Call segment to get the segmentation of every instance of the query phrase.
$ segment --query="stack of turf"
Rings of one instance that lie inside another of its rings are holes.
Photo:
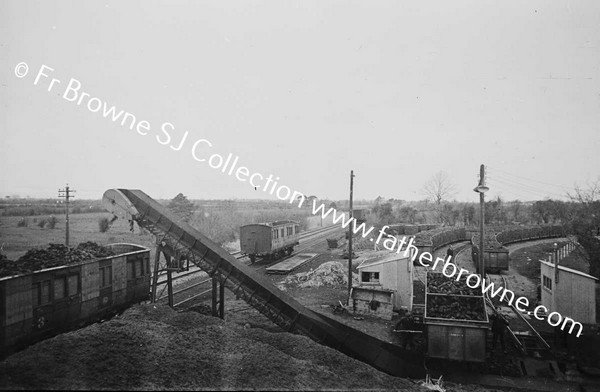
[[[61,244],[50,244],[47,249],[34,249],[30,250],[23,256],[16,261],[8,260],[3,254],[0,260],[0,277],[24,274],[43,269],[72,264],[96,258],[108,257],[115,254],[110,249],[99,245],[93,242],[80,243],[76,248],[71,248]]]
[[[475,289],[468,287],[463,280],[458,281],[438,273],[428,272],[427,277],[426,304],[426,317],[448,319],[478,321],[486,321],[485,305],[480,286]]]

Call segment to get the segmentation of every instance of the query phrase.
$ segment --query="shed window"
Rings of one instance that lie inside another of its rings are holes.
[[[362,272],[362,282],[375,283],[379,283],[379,272]]]
[[[543,276],[543,287],[547,289],[548,290],[552,291],[552,279],[544,275]]]
[[[37,306],[48,304],[50,301],[50,280],[38,282],[33,285],[33,303]]]
[[[64,277],[59,277],[54,279],[54,299],[57,300],[66,297],[66,278]]]
[[[112,266],[108,266],[100,268],[100,277],[101,283],[100,287],[103,288],[108,287],[112,285]]]

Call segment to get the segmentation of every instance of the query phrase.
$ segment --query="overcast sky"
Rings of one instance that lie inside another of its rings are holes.
[[[477,183],[480,163],[488,165],[489,196],[526,200],[561,197],[576,183],[582,185],[600,176],[600,1],[322,1],[66,1],[0,1],[0,118],[1,146],[0,195],[52,197],[69,182],[80,198],[100,199],[107,188],[140,188],[154,198],[171,198],[181,191],[190,198],[276,198],[193,158],[193,143],[205,138],[196,148],[197,158],[233,154],[251,173],[280,177],[279,184],[304,193],[335,199],[348,198],[349,170],[355,170],[355,199],[383,197],[410,200],[423,199],[422,185],[442,169],[457,186],[457,200],[479,201],[472,189]],[[88,101],[94,110],[99,102],[135,115],[137,123],[147,120],[150,130],[141,129],[142,135],[88,108]],[[76,78],[87,95],[79,105],[64,98],[69,79]],[[21,79],[15,75],[16,65],[25,61],[30,71]],[[55,69],[44,74],[35,86],[34,82],[42,64]],[[160,126],[171,123],[169,144]],[[169,147],[178,146],[187,131],[187,136],[179,152]],[[59,80],[48,92],[52,78]]]

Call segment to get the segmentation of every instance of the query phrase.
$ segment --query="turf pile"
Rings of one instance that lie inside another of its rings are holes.
[[[270,333],[260,329],[245,329],[235,324],[192,312],[178,313],[165,306],[148,304],[134,307],[112,320],[44,341],[10,357],[0,363],[0,388],[19,389],[154,389],[301,390],[330,389],[345,390],[372,389],[424,391],[410,380],[393,377],[302,336],[286,333]]]
[[[16,261],[8,260],[4,255],[0,260],[0,277],[24,274],[43,269],[72,264],[96,258],[108,257],[115,254],[110,249],[89,241],[79,244],[76,248],[71,248],[61,244],[51,244],[45,249],[34,249],[30,250],[23,256]]]

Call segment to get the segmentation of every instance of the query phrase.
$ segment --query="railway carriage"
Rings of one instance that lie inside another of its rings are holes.
[[[131,305],[149,299],[150,283],[149,249],[137,245],[127,244],[113,244],[108,246],[116,255],[94,259],[68,265],[44,269],[25,274],[0,278],[0,347],[4,355],[34,342],[83,325],[94,320],[99,320],[125,309]]]
[[[293,221],[278,221],[269,223],[253,224],[247,225],[240,227],[240,248],[242,253],[248,255],[253,264],[257,257],[264,257],[270,259],[275,259],[287,254],[291,254],[295,245],[299,245],[299,239],[300,227],[298,223]]]

